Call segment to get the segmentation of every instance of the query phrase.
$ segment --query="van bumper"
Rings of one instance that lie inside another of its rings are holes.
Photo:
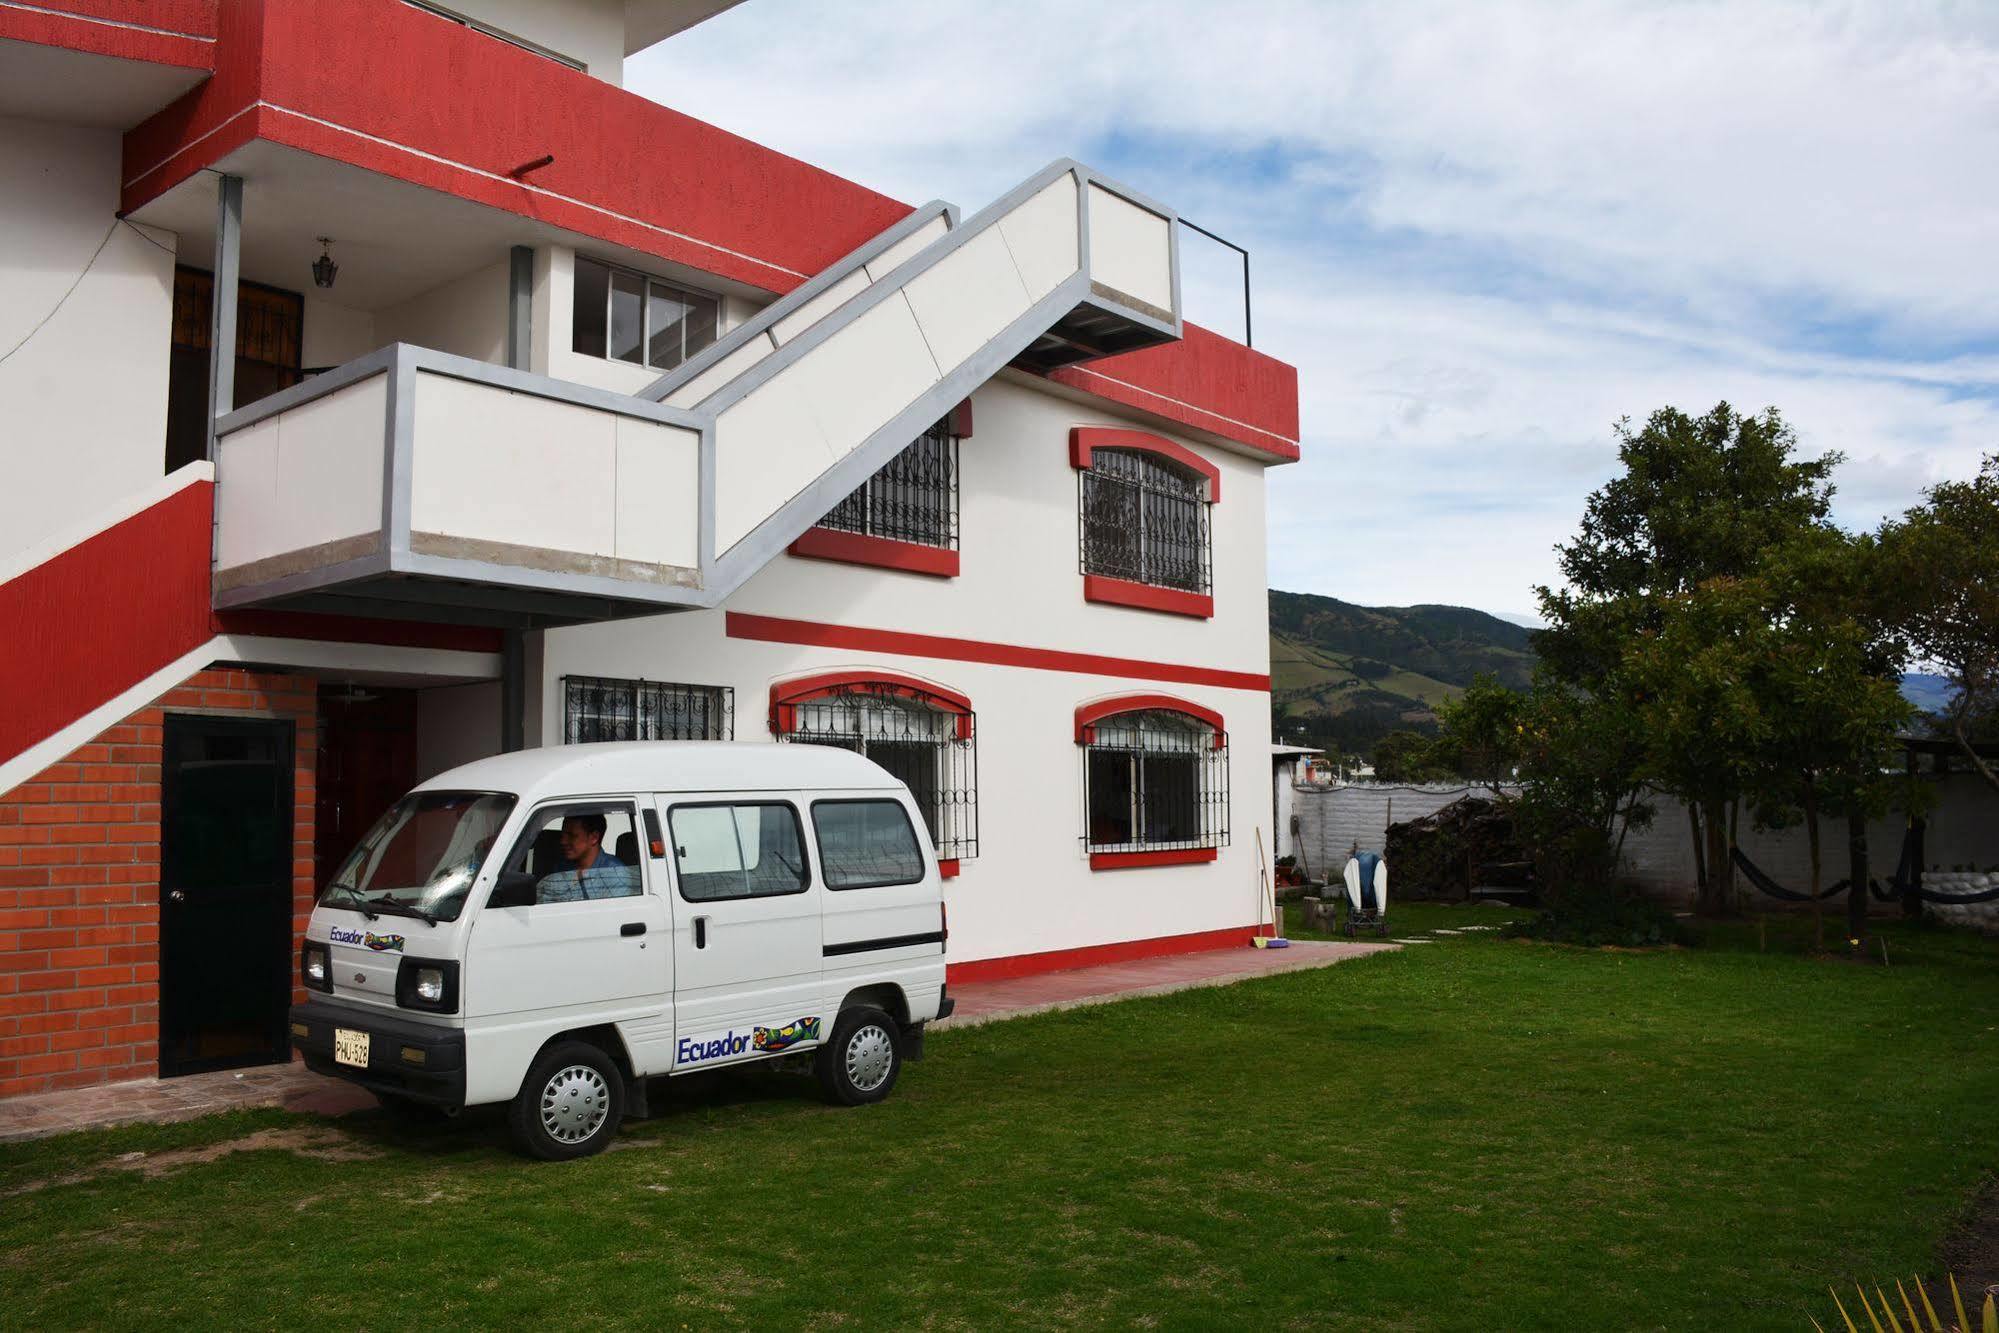
[[[948,986],[940,990],[940,994],[936,1018],[940,1020],[950,1017],[955,1010],[955,1001],[948,993]]]
[[[310,1070],[361,1085],[373,1092],[452,1109],[463,1108],[465,1095],[465,1034],[461,1029],[447,1028],[334,1001],[314,1000],[290,1008],[290,1037]],[[360,1030],[369,1034],[369,1061],[366,1070],[334,1061],[334,1029]]]

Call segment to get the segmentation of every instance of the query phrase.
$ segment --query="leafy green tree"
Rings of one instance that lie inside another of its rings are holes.
[[[1991,455],[1972,481],[1940,483],[1926,491],[1926,504],[1908,510],[1901,520],[1885,524],[1880,534],[1887,584],[1899,605],[1899,624],[1916,659],[1940,666],[1954,688],[1955,696],[1943,715],[1943,728],[1986,782],[1999,790],[1999,772],[1973,746],[1981,731],[1999,724],[1999,455]]]
[[[1764,745],[1768,725],[1752,684],[1753,642],[1768,624],[1755,587],[1745,587],[1771,550],[1829,525],[1830,475],[1840,458],[1797,459],[1795,434],[1774,408],[1746,417],[1724,402],[1697,418],[1669,407],[1654,412],[1641,430],[1618,423],[1620,474],[1590,496],[1576,540],[1556,548],[1566,587],[1537,590],[1548,628],[1535,639],[1549,680],[1637,729],[1625,736],[1640,756],[1645,778],[1687,801],[1703,910],[1728,910],[1735,900],[1729,826],[1757,763],[1735,747]]]
[[[1430,754],[1432,739],[1416,731],[1400,730],[1389,734],[1376,743],[1372,757],[1376,780],[1391,782],[1424,782],[1441,780],[1451,776],[1448,769],[1436,763]]]
[[[1497,800],[1507,799],[1507,787],[1517,781],[1527,745],[1526,729],[1531,709],[1530,697],[1501,685],[1496,677],[1482,672],[1460,697],[1439,705],[1440,732],[1428,748],[1428,761],[1489,789]]]

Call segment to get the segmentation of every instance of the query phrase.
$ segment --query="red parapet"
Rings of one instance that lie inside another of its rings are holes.
[[[39,0],[34,6],[0,5],[0,40],[11,40],[148,63],[203,70],[212,68],[217,18],[217,0]]]
[[[1052,380],[1239,443],[1280,461],[1294,461],[1300,456],[1297,368],[1187,322],[1182,340],[1050,372]]]

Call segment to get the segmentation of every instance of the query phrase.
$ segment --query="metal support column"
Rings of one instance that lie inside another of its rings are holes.
[[[504,753],[524,749],[524,718],[526,703],[525,660],[525,630],[509,628],[502,630],[500,748]],[[530,367],[534,250],[528,246],[516,246],[511,249],[506,355],[509,368],[525,370]]]
[[[207,457],[212,464],[216,460],[217,444],[215,421],[234,407],[234,366],[236,347],[243,194],[243,180],[237,176],[223,175],[218,180],[218,210],[213,271],[210,340],[210,374],[207,423]]]

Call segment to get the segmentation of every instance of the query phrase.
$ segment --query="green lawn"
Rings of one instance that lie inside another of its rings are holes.
[[[1002,1326],[1300,1324],[1372,1328],[1808,1328],[1830,1281],[1924,1272],[1937,1239],[1999,1156],[1999,948],[1921,929],[1890,932],[1891,968],[1806,960],[1786,929],[1761,953],[1752,929],[1731,928],[1706,949],[1594,954],[1476,934],[1259,982],[939,1033],[888,1104],[856,1112],[821,1107],[799,1078],[708,1079],[596,1160],[552,1167],[512,1157],[493,1120],[415,1131],[373,1114],[333,1123],[269,1112],[0,1147],[0,1298],[8,1326],[315,1325],[347,1330],[438,1324]],[[1397,932],[1506,916],[1495,910],[1402,908]]]

